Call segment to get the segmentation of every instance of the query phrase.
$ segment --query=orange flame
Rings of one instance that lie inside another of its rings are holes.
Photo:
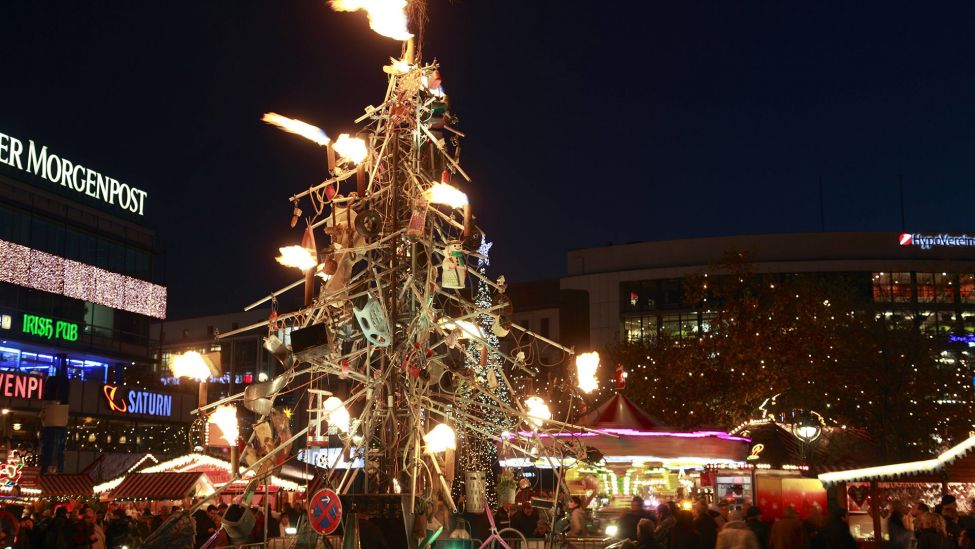
[[[368,155],[368,150],[364,140],[357,138],[350,137],[349,134],[341,134],[335,142],[333,146],[334,150],[344,159],[348,160],[356,164],[362,163]]]
[[[405,41],[414,35],[408,32],[406,11],[407,0],[330,0],[331,7],[336,11],[352,12],[362,10],[367,12],[371,29],[381,35],[398,40]]]
[[[285,131],[302,136],[322,146],[326,145],[330,142],[330,138],[326,135],[324,131],[317,127],[299,120],[285,117],[276,113],[271,112],[263,115],[262,121],[275,126]]]
[[[300,245],[293,245],[279,248],[281,255],[275,259],[284,266],[297,268],[303,271],[313,268],[318,264],[313,256],[312,251]]]

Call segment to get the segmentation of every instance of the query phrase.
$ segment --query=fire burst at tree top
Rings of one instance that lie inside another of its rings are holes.
[[[366,11],[373,31],[403,41],[399,57],[383,68],[389,79],[383,103],[365,108],[353,136],[345,134],[334,140],[314,125],[271,112],[262,120],[323,147],[330,177],[290,197],[289,219],[304,235],[280,249],[279,263],[302,271],[303,278],[249,307],[271,301],[274,311],[268,321],[220,336],[227,337],[248,329],[267,329],[266,347],[281,361],[283,373],[268,381],[248,386],[243,393],[201,409],[205,412],[233,402],[258,416],[242,461],[261,478],[296,452],[295,442],[304,435],[308,446],[328,445],[329,433],[343,445],[343,453],[364,460],[365,470],[327,466],[319,482],[347,494],[360,473],[366,493],[405,493],[407,513],[440,501],[454,511],[458,508],[449,483],[471,472],[479,487],[497,464],[498,447],[516,456],[537,458],[552,452],[553,445],[542,446],[539,434],[551,429],[578,432],[579,428],[553,419],[545,402],[536,395],[515,395],[510,376],[532,371],[523,354],[501,343],[505,338],[534,339],[572,354],[571,350],[511,322],[504,278],[487,277],[487,244],[463,189],[473,184],[460,165],[462,136],[448,103],[437,65],[420,59],[421,41],[407,30],[407,20],[422,19],[423,3],[391,0],[333,0],[336,11]],[[274,401],[279,394],[300,393],[308,410],[308,427],[293,433]],[[293,312],[277,311],[277,295],[304,285],[304,306]],[[475,510],[494,497],[489,479],[485,495],[468,489],[467,511]],[[567,437],[559,456],[585,454]],[[451,452],[460,435],[461,471],[455,471]],[[281,328],[290,328],[290,348],[275,336]],[[593,376],[598,357],[590,357],[586,376]]]

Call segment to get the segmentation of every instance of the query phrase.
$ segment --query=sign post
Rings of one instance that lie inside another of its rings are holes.
[[[311,526],[318,534],[324,535],[328,535],[334,532],[341,522],[342,516],[342,505],[338,495],[332,489],[321,489],[315,493],[309,502],[308,513]]]

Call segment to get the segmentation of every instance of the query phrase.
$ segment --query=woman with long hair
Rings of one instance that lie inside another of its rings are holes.
[[[924,512],[919,517],[919,532],[917,538],[917,549],[948,549],[952,546],[949,541],[944,520],[942,516],[929,512]]]

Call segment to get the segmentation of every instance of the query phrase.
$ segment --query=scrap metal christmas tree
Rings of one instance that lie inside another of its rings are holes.
[[[363,459],[365,477],[359,481],[368,493],[407,493],[407,511],[440,498],[453,510],[457,507],[449,485],[457,433],[462,434],[462,467],[492,467],[504,432],[504,450],[536,459],[553,448],[541,444],[539,432],[579,429],[553,419],[543,401],[531,395],[515,395],[510,378],[513,372],[532,370],[518,350],[505,352],[501,343],[506,337],[531,338],[571,354],[571,350],[511,322],[504,280],[486,276],[487,248],[463,189],[472,182],[460,165],[461,137],[441,83],[438,65],[421,60],[421,41],[408,32],[407,20],[422,21],[422,1],[332,1],[338,11],[366,10],[373,30],[403,42],[399,57],[383,68],[389,83],[381,104],[367,107],[355,135],[343,134],[333,141],[318,127],[271,112],[263,120],[323,147],[330,177],[291,197],[291,226],[304,230],[300,243],[282,248],[278,262],[302,271],[304,277],[250,306],[255,307],[303,284],[305,305],[295,312],[274,312],[268,322],[221,335],[268,327],[266,347],[280,359],[284,373],[268,381],[249,386],[244,393],[204,408],[239,403],[259,418],[242,461],[260,474],[294,453],[292,444],[304,435],[309,446],[341,443],[345,456]],[[297,391],[307,397],[309,426],[293,434],[282,422],[274,401],[278,395]],[[346,494],[361,470],[325,463],[324,483]],[[473,495],[468,486],[467,511],[482,504],[484,495]],[[285,345],[275,334],[290,326],[291,346]]]

